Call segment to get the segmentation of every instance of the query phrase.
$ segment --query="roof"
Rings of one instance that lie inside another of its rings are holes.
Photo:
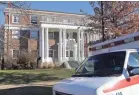
[[[24,10],[32,11],[36,11],[40,12],[38,11],[43,12],[49,12],[60,13],[67,14],[71,14],[75,15],[86,16],[84,14],[74,13],[66,12],[54,11],[45,10],[33,9],[26,9]],[[15,9],[13,8],[5,8],[8,9]]]
[[[62,13],[70,14],[81,15],[85,15],[83,14],[75,13],[65,12],[59,11],[55,11],[43,10],[36,9],[32,9],[30,10],[42,11],[49,12]]]

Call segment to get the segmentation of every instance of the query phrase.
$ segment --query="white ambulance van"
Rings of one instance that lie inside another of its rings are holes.
[[[53,86],[53,95],[138,95],[139,93],[139,50],[137,49],[128,49],[133,47],[134,48],[139,47],[139,33],[135,33],[127,36],[122,37],[106,42],[100,43],[91,47],[92,53],[93,54],[82,62],[82,63],[71,78],[65,79],[61,81],[57,84]]]

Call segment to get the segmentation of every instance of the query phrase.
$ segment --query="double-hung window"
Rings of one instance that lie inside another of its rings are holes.
[[[18,58],[19,54],[19,50],[13,50],[13,58],[16,59]]]
[[[33,24],[37,24],[37,15],[31,15],[31,23]]]
[[[12,23],[19,23],[20,17],[19,15],[12,15]]]
[[[38,30],[31,30],[30,33],[30,38],[33,39],[38,39]]]
[[[49,51],[49,57],[54,57],[54,51],[55,50],[51,49]]]
[[[18,30],[12,30],[12,38],[15,39],[19,39],[20,37],[20,31]]]

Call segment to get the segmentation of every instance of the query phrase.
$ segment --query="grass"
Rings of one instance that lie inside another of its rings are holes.
[[[33,82],[48,81],[54,81],[63,79],[71,76],[74,72],[74,70],[60,69],[38,69],[36,70],[1,70],[0,73],[0,84],[27,84]]]
[[[60,80],[64,78],[70,77],[74,72],[74,70],[60,69],[38,69],[36,70],[1,70],[0,73],[0,84],[27,84],[33,82],[39,82],[48,81],[52,81],[56,80],[54,81]],[[24,86],[26,87],[21,87],[6,89],[0,89],[0,95],[52,95],[52,86]]]

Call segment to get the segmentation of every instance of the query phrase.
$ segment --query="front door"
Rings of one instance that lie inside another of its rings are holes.
[[[67,42],[67,46],[66,44],[67,48],[66,46],[67,50],[66,53],[66,57],[68,57],[69,61],[73,61],[74,60],[75,61],[77,57],[77,49],[76,45],[77,47],[75,39],[68,39]]]

